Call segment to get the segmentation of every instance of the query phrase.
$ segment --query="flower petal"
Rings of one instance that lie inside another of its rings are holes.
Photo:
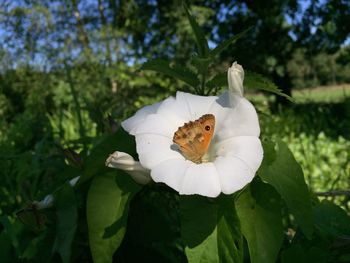
[[[106,166],[122,170],[129,174],[133,179],[136,182],[140,184],[144,185],[150,182],[151,180],[150,175],[150,171],[141,166],[139,162],[134,160],[132,156],[126,153],[122,152],[116,151],[107,158],[106,162]]]
[[[263,150],[260,139],[256,137],[252,136],[239,136],[224,140],[216,143],[214,147],[215,155],[218,156],[228,156],[228,155],[236,157],[240,159],[248,165],[253,172],[256,172],[260,165],[262,161],[263,157]]]
[[[232,108],[227,108],[230,106],[226,104],[229,103],[228,93],[223,93],[213,104],[210,110],[217,118],[217,124],[216,131],[215,135],[218,136],[217,140],[222,140],[230,138],[236,136],[254,136],[258,137],[260,133],[260,129],[257,114],[253,105],[249,101],[242,97],[235,95],[236,101],[236,105]]]
[[[188,121],[189,116],[190,118],[189,110],[186,103],[183,101],[177,101],[174,97],[170,97],[163,101],[159,108],[158,107],[157,113],[162,115],[172,122],[177,122],[178,126]]]
[[[205,114],[210,113],[209,110],[211,106],[215,101],[218,98],[215,96],[200,96],[182,92],[177,92],[176,95],[176,100],[179,105],[179,106],[188,108],[189,113],[189,117],[188,121],[192,120],[192,121],[197,119],[204,115]]]
[[[144,121],[134,128],[134,133],[135,135],[144,134],[156,134],[168,137],[168,138],[172,139],[174,134],[175,127],[168,122],[162,115],[158,114],[149,114],[144,120]]]
[[[139,156],[140,163],[146,168],[151,169],[162,162],[166,160],[173,159],[179,159],[184,160],[184,157],[177,151],[172,149],[173,141],[169,138],[164,136],[152,134],[141,134],[136,136],[136,144],[137,152]]]
[[[197,164],[191,163],[191,164],[186,171],[184,179],[180,188],[180,194],[188,195],[197,194],[204,196],[213,197],[217,197],[220,193],[221,189],[220,188],[220,184],[218,176],[218,172],[217,172],[213,163],[207,163]]]
[[[156,182],[161,182],[166,184],[177,191],[179,191],[187,169],[191,164],[191,162],[186,160],[174,159],[170,159],[172,160],[167,160],[159,164],[152,169],[151,174],[152,179]]]
[[[168,121],[170,126],[174,128],[174,132],[181,126],[185,123],[188,122],[189,114],[189,113],[186,107],[184,108],[179,108],[176,101],[174,97],[170,97],[168,98],[162,102],[157,111],[157,115],[158,114],[162,116]]]
[[[221,191],[226,194],[231,194],[241,189],[250,182],[251,182],[254,177],[255,173],[250,168],[247,164],[240,159],[236,157],[230,156],[224,156],[226,157],[218,156],[214,162],[217,172],[219,175],[221,187]]]
[[[135,128],[137,128],[140,123],[142,123],[149,114],[156,113],[157,110],[161,104],[161,102],[159,102],[152,105],[149,105],[144,107],[139,110],[131,117],[122,122],[121,124],[124,129],[125,130],[131,134],[134,135]]]

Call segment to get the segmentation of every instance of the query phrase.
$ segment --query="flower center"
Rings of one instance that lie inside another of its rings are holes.
[[[196,120],[186,123],[175,132],[173,138],[173,142],[178,145],[181,153],[185,158],[197,164],[208,161],[208,158],[206,156],[214,132],[215,124],[215,116],[212,114],[206,114]]]

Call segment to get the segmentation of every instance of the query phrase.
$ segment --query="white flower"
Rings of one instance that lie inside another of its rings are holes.
[[[140,184],[146,184],[150,182],[151,180],[149,173],[150,174],[149,170],[148,170],[143,167],[142,167],[140,163],[134,160],[132,156],[126,153],[117,151],[110,155],[106,161],[106,166],[113,168],[120,169],[124,171],[130,175],[134,180],[136,182]]]
[[[252,180],[262,161],[263,151],[259,137],[260,129],[257,114],[252,104],[243,97],[243,86],[244,72],[242,67],[235,62],[228,70],[229,91],[219,96],[199,96],[177,91],[176,98],[170,97],[159,103],[142,108],[133,116],[122,123],[122,127],[136,138],[136,145],[140,163],[143,167],[150,170],[150,175],[155,182],[163,182],[180,193],[186,195],[197,194],[210,197],[216,197],[222,192],[226,194],[231,194],[241,189]],[[183,155],[173,147],[173,136],[175,131],[185,123],[196,120],[205,114],[214,114],[216,121],[214,135],[205,158],[207,162],[197,164],[185,159]]]

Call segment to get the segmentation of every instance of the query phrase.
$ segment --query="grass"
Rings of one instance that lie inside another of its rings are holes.
[[[311,190],[317,192],[323,192],[331,190],[340,190],[349,189],[350,185],[350,154],[349,150],[350,144],[350,124],[348,120],[350,119],[350,84],[342,84],[344,85],[325,86],[304,90],[301,89],[293,91],[293,97],[296,102],[289,106],[271,110],[270,106],[276,97],[259,93],[248,93],[247,96],[254,104],[259,112],[259,116],[262,134],[268,138],[279,138],[286,142],[297,160],[303,169],[306,180]],[[335,198],[330,197],[330,199],[350,212],[350,204],[348,196],[340,196]]]
[[[296,89],[292,91],[292,96],[297,104],[312,103],[334,103],[341,102],[345,100],[350,97],[350,84],[338,84],[340,85],[322,86],[313,88],[303,89]],[[263,93],[259,92],[255,92],[247,91],[245,95],[248,99],[254,102],[261,103],[266,102],[270,102],[274,101],[275,97],[271,94],[267,95]]]
[[[297,90],[293,91],[292,95],[295,99],[297,103],[322,102],[329,103],[336,102],[340,102],[346,99],[346,98],[350,98],[350,84],[340,84],[342,85],[322,86],[310,89]]]

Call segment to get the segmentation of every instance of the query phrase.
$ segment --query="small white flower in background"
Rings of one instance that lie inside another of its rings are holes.
[[[220,96],[199,96],[177,91],[176,98],[170,97],[161,102],[142,108],[133,116],[122,123],[122,127],[136,138],[136,145],[140,163],[130,159],[129,166],[123,166],[109,158],[108,166],[128,171],[136,171],[141,173],[145,176],[149,174],[155,182],[163,182],[180,193],[186,195],[197,194],[210,197],[216,197],[222,192],[226,194],[231,194],[241,189],[251,181],[260,165],[263,157],[263,149],[259,138],[260,130],[257,114],[251,103],[243,97],[243,86],[244,72],[242,67],[235,62],[228,70],[228,76],[229,90]],[[206,162],[197,164],[187,159],[174,147],[173,138],[175,132],[187,122],[196,120],[205,114],[211,114],[215,116],[216,123],[213,137],[205,158]],[[118,160],[118,153],[115,159]]]
[[[52,194],[48,194],[50,195],[45,196],[43,200],[39,201],[33,201],[33,204],[37,210],[40,210],[49,208],[53,206],[54,202],[54,197]],[[68,181],[68,184],[72,187],[74,187],[76,185],[80,178],[80,176],[77,176]]]

